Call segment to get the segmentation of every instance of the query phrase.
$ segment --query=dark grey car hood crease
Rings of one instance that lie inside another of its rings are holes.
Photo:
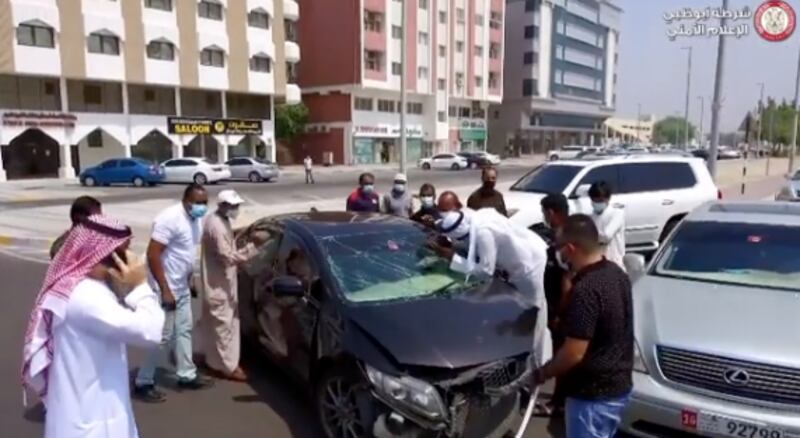
[[[452,293],[438,297],[374,304],[353,304],[346,306],[345,314],[388,352],[397,363],[405,365],[437,367],[454,369],[476,365],[529,352],[532,348],[533,329],[536,311],[527,299],[506,283],[497,280],[466,291]]]

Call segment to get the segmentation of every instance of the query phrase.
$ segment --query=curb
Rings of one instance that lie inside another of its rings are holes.
[[[6,235],[0,235],[0,248],[21,247],[32,249],[44,249],[49,250],[55,240],[51,238],[43,238],[21,237]]]

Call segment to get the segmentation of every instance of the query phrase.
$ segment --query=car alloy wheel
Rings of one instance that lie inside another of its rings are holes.
[[[428,163],[423,163],[422,165],[422,169],[425,170],[429,170],[431,169],[431,165]]]
[[[460,170],[460,166],[456,163],[453,163],[455,164],[452,164],[451,169],[454,170]]]
[[[203,174],[202,173],[198,173],[193,177],[193,181],[197,184],[201,185],[205,185],[208,181],[207,177]]]
[[[260,182],[262,179],[258,172],[251,172],[248,177],[249,181],[254,183],[256,182]]]
[[[368,428],[362,421],[357,400],[357,394],[361,388],[351,380],[341,375],[327,373],[322,378],[318,387],[317,402],[318,413],[325,433],[328,438],[361,438],[371,435]]]
[[[145,182],[143,178],[137,176],[137,177],[134,178],[132,182],[135,187],[143,187],[145,184]]]
[[[92,187],[96,185],[96,181],[93,177],[89,176],[88,176],[84,178],[83,182],[85,186]]]

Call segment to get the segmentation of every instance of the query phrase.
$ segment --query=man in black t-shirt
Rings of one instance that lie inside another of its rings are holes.
[[[558,240],[561,258],[568,261],[575,273],[570,301],[560,327],[566,340],[553,359],[534,373],[533,384],[537,386],[554,377],[565,377],[567,437],[611,438],[615,436],[623,410],[628,401],[632,386],[633,353],[634,349],[631,283],[627,275],[615,264],[606,260],[599,242],[597,229],[592,219],[585,215],[574,215],[569,217]]]

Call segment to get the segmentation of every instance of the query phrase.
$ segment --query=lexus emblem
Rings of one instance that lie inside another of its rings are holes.
[[[725,382],[730,385],[740,387],[747,386],[750,381],[750,375],[746,370],[738,368],[731,368],[724,371],[723,375]]]

